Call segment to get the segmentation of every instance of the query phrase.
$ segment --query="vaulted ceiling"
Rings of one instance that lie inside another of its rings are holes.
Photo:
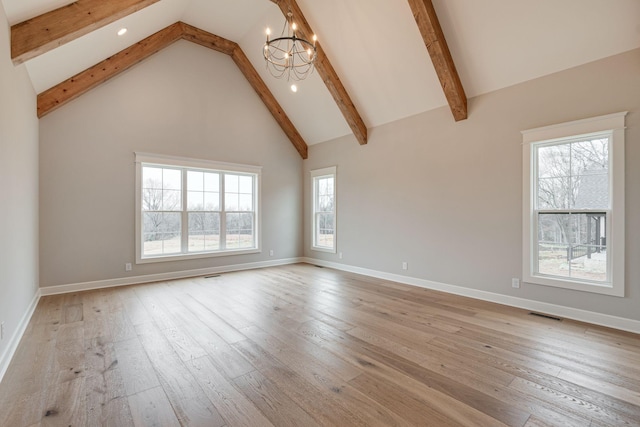
[[[264,67],[262,52],[265,28],[280,29],[284,21],[282,10],[285,0],[119,0],[111,3],[132,4],[104,21],[84,25],[83,35],[73,34],[53,42],[53,46],[31,49],[22,56],[14,55],[14,64],[24,62],[36,92],[40,94],[162,30],[181,21],[178,37],[186,38],[184,29],[194,27],[238,45],[246,63],[236,62],[245,74],[254,72],[269,94],[307,144],[314,144],[350,134],[360,143],[366,143],[366,129],[446,105],[452,109],[451,121],[473,116],[472,104],[466,112],[466,99],[548,74],[640,47],[640,1],[636,0],[433,0],[432,14],[423,7],[431,1],[415,0],[296,0],[309,26],[317,35],[330,67],[328,72],[323,65],[308,79],[298,84],[298,93],[291,92],[287,82],[273,78]],[[14,26],[75,2],[67,0],[1,0],[10,24]],[[129,31],[119,38],[115,32],[125,26]]]

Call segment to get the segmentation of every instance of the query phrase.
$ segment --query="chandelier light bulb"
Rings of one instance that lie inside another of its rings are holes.
[[[291,27],[293,31],[296,31],[297,30],[297,26],[296,23],[292,23]]]
[[[298,89],[297,86],[298,85],[292,84],[291,87],[291,91],[295,93],[296,93]]]
[[[127,32],[127,28],[121,28],[117,33],[118,36],[122,36],[123,35]]]

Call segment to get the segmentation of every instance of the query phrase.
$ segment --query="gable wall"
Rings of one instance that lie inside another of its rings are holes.
[[[301,158],[229,56],[185,41],[179,41],[145,61],[41,119],[40,124],[40,204],[41,208],[40,287],[100,281],[298,257],[302,251],[302,224],[300,214],[302,205]],[[135,216],[134,151],[263,166],[262,183],[262,234],[263,250],[261,254],[135,265],[132,272],[124,272],[124,263],[135,262],[134,220]],[[269,257],[269,249],[274,249],[274,257]]]

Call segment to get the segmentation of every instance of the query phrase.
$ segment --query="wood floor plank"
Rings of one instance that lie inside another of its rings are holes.
[[[160,383],[148,357],[144,350],[142,345],[137,337],[125,341],[121,341],[114,343],[119,368],[121,372],[127,396],[139,393],[146,390],[160,386]]]
[[[196,380],[174,351],[160,331],[154,323],[146,323],[138,326],[139,339],[143,346],[180,423],[184,425],[199,426],[222,427],[225,423]]]
[[[133,424],[137,427],[159,426],[168,427],[181,426],[162,388],[160,387],[154,387],[129,396],[128,401],[133,420]]]
[[[40,426],[58,426],[65,425],[74,426],[76,425],[81,426],[86,425],[87,419],[85,389],[85,377],[80,377],[72,380],[59,383],[45,399],[44,413],[40,421]]]
[[[208,356],[204,356],[200,358],[191,360],[186,365],[201,386],[206,394],[228,424],[234,426],[251,426],[258,425],[266,427],[273,425],[252,403],[227,380],[223,374],[219,372]]]
[[[569,405],[576,414],[585,413],[591,417],[612,426],[638,426],[638,422],[625,417],[613,410],[596,405],[566,393],[544,386],[532,381],[516,377],[510,387],[517,390],[552,404],[556,404],[560,402],[564,405]]]
[[[279,361],[282,365],[272,361],[272,368],[281,370],[285,367],[308,382],[331,398],[337,398],[341,405],[348,411],[368,425],[405,425],[396,414],[388,410],[349,385],[348,381],[358,375],[361,371],[352,367],[351,373],[343,378],[336,371],[344,366],[334,367],[328,366],[315,358],[313,352],[308,350],[303,354],[298,352],[256,327],[242,329],[244,334],[275,359]]]
[[[112,340],[115,342],[128,340],[136,337],[135,330],[125,311],[121,310],[110,312],[108,316],[108,323],[110,327]]]
[[[255,371],[233,379],[233,382],[251,401],[270,421],[273,425],[281,427],[294,427],[303,426],[314,427],[320,425],[306,412],[292,400],[272,382],[257,371]]]
[[[249,359],[264,376],[274,383],[292,400],[315,419],[320,425],[335,425],[366,426],[365,422],[338,404],[335,399],[319,392],[319,389],[275,359],[256,344],[247,340],[233,344],[243,355]],[[325,409],[331,407],[331,412]]]
[[[350,347],[354,352],[366,356],[376,364],[383,365],[412,378],[477,410],[508,425],[523,425],[530,415],[529,413],[507,405],[495,398],[436,372],[432,371],[405,359],[398,357],[392,353],[352,337],[341,331],[329,329],[326,325],[315,323],[315,336],[324,336],[325,340],[329,341],[333,340],[332,336],[338,339],[346,346]],[[365,366],[371,365],[373,363],[364,359],[364,364],[361,359],[355,359],[358,364]],[[308,321],[310,329],[313,323]]]
[[[427,420],[433,425],[444,426],[460,426],[464,424],[447,416],[431,406],[429,402],[411,394],[401,387],[389,382],[375,378],[365,373],[353,379],[349,383],[356,388],[387,407],[393,408],[394,411],[413,425],[419,425]],[[481,426],[487,419],[479,420],[476,425]],[[501,424],[495,421],[494,425]]]
[[[97,375],[86,378],[85,383],[86,395],[87,425],[96,427],[109,425],[116,426],[123,426],[132,425],[133,421],[129,407],[128,399],[126,397],[119,372],[116,370],[111,370],[102,375]]]
[[[525,310],[302,263],[263,269],[41,297],[0,386],[0,427],[88,425],[92,426],[213,425],[219,427],[244,426],[445,426],[607,427],[640,426],[640,335],[568,320],[557,321],[535,317]]]
[[[250,372],[254,369],[244,358],[240,357],[236,350],[213,331],[205,324],[200,321],[196,316],[185,308],[184,310],[175,313],[182,321],[183,328],[188,328],[188,334],[196,343],[204,349],[218,367],[223,370],[230,379],[244,374]]]

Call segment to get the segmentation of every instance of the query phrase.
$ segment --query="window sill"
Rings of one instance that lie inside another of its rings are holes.
[[[262,252],[260,248],[252,248],[248,249],[229,250],[217,252],[196,253],[188,254],[174,254],[152,257],[145,257],[136,259],[136,264],[141,264],[165,262],[180,261],[186,260],[207,258],[228,256],[241,255],[260,253]]]
[[[311,250],[316,251],[329,253],[333,253],[333,254],[337,253],[337,250],[334,248],[326,248],[314,246],[313,247],[312,245]]]
[[[560,278],[540,275],[525,275],[523,278],[523,282],[527,283],[573,290],[607,295],[619,297],[624,297],[624,284],[615,286],[615,284],[609,283],[597,283],[585,281],[573,280],[564,280]]]

